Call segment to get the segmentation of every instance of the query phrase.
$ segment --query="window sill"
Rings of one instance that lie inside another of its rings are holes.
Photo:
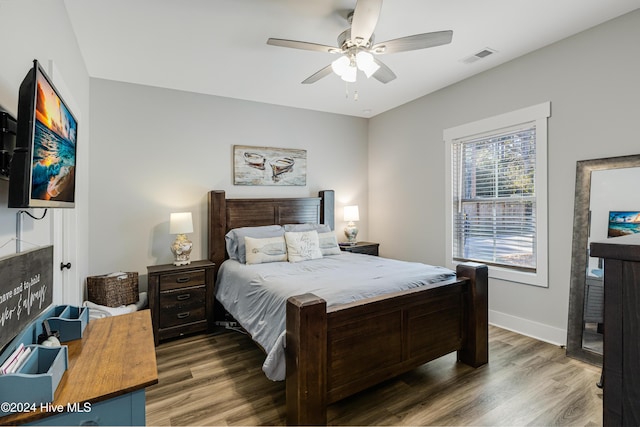
[[[488,265],[488,275],[490,279],[495,279],[540,287],[548,288],[548,279],[547,274],[539,269],[536,273],[520,271]],[[448,261],[449,267],[454,270],[459,262],[450,260]]]

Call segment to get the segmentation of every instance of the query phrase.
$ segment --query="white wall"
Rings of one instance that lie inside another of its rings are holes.
[[[371,239],[381,242],[381,255],[444,265],[445,261],[444,158],[443,129],[551,100],[552,116],[549,120],[549,288],[541,288],[494,280],[490,282],[490,321],[556,343],[565,343],[568,309],[572,229],[576,161],[640,153],[636,125],[640,116],[640,60],[637,43],[640,38],[640,9],[633,12],[375,117],[370,120],[369,133],[369,229]]]
[[[146,266],[171,263],[173,259],[169,247],[175,236],[169,235],[168,221],[171,212],[192,211],[194,224],[192,261],[207,258],[206,236],[207,230],[207,192],[214,189],[227,191],[227,197],[294,197],[316,195],[319,190],[332,189],[336,192],[336,230],[343,230],[342,207],[351,203],[366,207],[368,203],[367,182],[367,120],[363,119],[225,98],[91,78],[92,132],[90,214],[92,225],[89,237],[90,270],[94,275],[120,270],[139,272],[142,288],[146,285]],[[261,186],[233,186],[232,145],[245,145],[305,149],[307,153],[307,185],[303,187]],[[362,240],[367,237],[367,211],[362,208],[360,226]],[[344,240],[343,232],[338,231],[339,239]]]
[[[2,43],[2,52],[0,62],[0,104],[16,116],[19,86],[27,71],[31,68],[33,59],[38,59],[48,71],[49,61],[55,62],[55,68],[64,81],[66,90],[72,99],[77,110],[73,112],[83,119],[79,124],[78,147],[77,192],[76,196],[77,206],[75,213],[77,224],[77,251],[79,255],[73,266],[78,280],[70,285],[74,288],[81,289],[87,271],[88,199],[89,105],[89,77],[72,29],[62,0],[39,1],[35,0],[21,0],[19,1],[0,1],[0,39]],[[6,243],[16,236],[16,209],[7,209],[8,191],[8,182],[0,179],[0,247],[0,256],[7,256],[16,252],[15,242]],[[24,216],[22,250],[28,250],[35,246],[52,244],[53,226],[51,211],[42,221],[36,221]],[[38,217],[42,213],[41,209],[30,210]]]

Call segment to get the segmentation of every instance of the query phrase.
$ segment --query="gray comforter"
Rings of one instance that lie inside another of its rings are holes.
[[[455,272],[445,268],[366,255],[345,252],[339,255],[326,256],[320,259],[295,263],[281,262],[248,265],[232,260],[225,261],[219,270],[215,296],[227,310],[268,354],[262,368],[270,380],[285,380],[285,354],[286,301],[290,296],[311,293],[326,300],[328,306],[343,304],[375,296],[432,284],[455,277]]]

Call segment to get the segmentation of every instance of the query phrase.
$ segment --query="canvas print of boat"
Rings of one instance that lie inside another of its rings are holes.
[[[264,185],[306,186],[307,156],[306,150],[268,147],[234,145],[234,184],[251,186]]]
[[[636,233],[640,233],[640,211],[610,211],[609,214],[608,237],[617,237]]]

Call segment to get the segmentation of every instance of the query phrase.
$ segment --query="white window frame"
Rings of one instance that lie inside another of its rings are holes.
[[[536,200],[536,240],[537,264],[535,272],[528,272],[501,266],[489,266],[489,277],[514,282],[544,287],[548,287],[548,223],[547,148],[547,120],[551,114],[551,106],[550,101],[518,110],[450,128],[444,130],[443,135],[445,146],[445,170],[446,200],[445,204],[446,214],[446,260],[448,267],[454,269],[459,262],[453,259],[453,218],[452,157],[452,144],[455,140],[471,138],[483,135],[499,134],[501,129],[510,128],[525,123],[535,122],[536,131],[536,169],[535,178]]]

